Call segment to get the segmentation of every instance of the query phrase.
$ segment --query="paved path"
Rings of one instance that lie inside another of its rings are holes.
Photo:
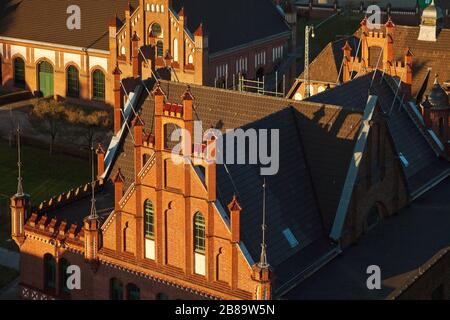
[[[0,265],[14,269],[19,270],[20,253],[12,251],[2,248],[0,248]]]

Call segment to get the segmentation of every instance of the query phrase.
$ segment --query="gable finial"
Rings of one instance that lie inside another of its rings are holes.
[[[94,220],[98,218],[98,216],[96,210],[95,201],[96,203],[95,196],[95,183],[94,160],[94,148],[92,144],[91,146],[91,160],[92,158],[91,165],[91,175],[92,173],[91,182],[91,190],[92,194],[91,201],[91,208],[89,218],[90,220]]]
[[[261,252],[259,266],[261,268],[267,268],[269,265],[267,261],[267,257],[266,248],[267,248],[266,243],[266,227],[267,229],[266,222],[266,181],[264,177],[263,184],[263,207],[262,216],[263,214],[262,221],[261,229],[262,231],[262,235]]]
[[[18,169],[18,183],[16,196],[20,196],[19,197],[24,195],[22,181],[21,169],[22,165],[21,160],[21,152],[20,133],[20,125],[18,122],[17,131],[17,144],[18,162],[17,161]]]

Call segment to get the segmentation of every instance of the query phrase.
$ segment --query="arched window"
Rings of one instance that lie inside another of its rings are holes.
[[[130,282],[127,286],[127,300],[140,300],[140,290],[135,284],[131,283]]]
[[[99,101],[104,101],[105,99],[105,77],[104,73],[100,70],[96,69],[93,73],[93,77],[92,75],[93,80],[93,84],[92,91],[93,89],[92,95],[93,99]]]
[[[162,41],[157,41],[156,46],[157,52],[157,56],[159,57],[163,57],[164,54],[163,43]]]
[[[55,259],[52,255],[48,253],[44,255],[44,288],[47,289],[55,289],[56,285],[56,264]]]
[[[111,300],[123,300],[123,286],[121,282],[117,279],[116,278],[112,278],[110,281],[110,296]]]
[[[204,254],[205,252],[205,220],[203,216],[200,212],[197,212],[194,217],[194,252]]]
[[[126,52],[125,46],[122,45],[121,48],[121,55],[124,56],[125,56]]]
[[[70,289],[67,286],[67,280],[69,276],[67,273],[67,268],[69,267],[70,263],[64,258],[63,257],[60,261],[60,285],[61,291],[63,291],[65,293],[70,293]]]
[[[154,37],[160,38],[162,35],[162,30],[161,26],[157,23],[153,23],[151,26],[151,33],[152,33]]]
[[[174,38],[173,43],[173,53],[174,61],[178,61],[178,42],[177,38]]]
[[[151,200],[147,199],[144,203],[144,233],[146,238],[150,239],[154,239],[154,209],[153,204]]]
[[[19,58],[15,58],[14,63],[14,85],[17,87],[25,88],[25,65],[24,60],[18,57]]]
[[[77,98],[79,97],[79,74],[78,69],[74,66],[69,66],[67,70],[67,96]]]
[[[164,293],[158,293],[156,296],[156,300],[167,300],[169,299],[167,295]]]
[[[194,254],[194,273],[201,275],[206,275],[206,267],[205,244],[205,220],[203,215],[198,211],[194,216],[193,236]]]
[[[189,64],[193,64],[194,60],[193,62],[193,56],[191,53],[188,57],[188,62]]]
[[[295,92],[294,99],[294,100],[298,100],[296,101],[302,100],[302,94],[298,92],[296,94]]]

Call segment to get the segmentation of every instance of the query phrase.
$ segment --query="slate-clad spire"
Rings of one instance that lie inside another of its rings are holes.
[[[92,173],[91,183],[92,193],[91,204],[91,208],[89,218],[91,220],[97,219],[98,217],[96,210],[95,201],[96,203],[95,196],[95,181],[94,162],[94,150],[93,146],[91,146],[92,160],[91,171],[92,169],[91,175]]]
[[[17,130],[17,142],[18,162],[17,161],[18,168],[18,183],[16,196],[19,197],[23,196],[24,195],[22,182],[21,167],[22,163],[21,162],[21,153],[20,134],[20,125],[18,125]]]
[[[262,223],[261,227],[262,231],[261,255],[260,256],[259,267],[262,268],[267,268],[269,265],[267,261],[266,244],[266,238],[265,240],[267,226],[266,225],[266,181],[264,178],[263,187],[263,204],[262,219]]]

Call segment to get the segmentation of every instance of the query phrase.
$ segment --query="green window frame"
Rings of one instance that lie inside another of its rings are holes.
[[[123,286],[121,282],[117,279],[116,278],[112,278],[110,281],[110,283],[111,289],[110,287],[111,293],[111,300],[123,300]]]
[[[69,97],[78,98],[79,96],[79,73],[78,69],[74,66],[69,66],[67,70],[67,96]]]
[[[159,42],[158,40],[156,44],[157,52],[157,56],[159,57],[163,57],[164,54],[163,43],[160,39]]]
[[[203,216],[200,212],[197,212],[194,217],[194,251],[197,253],[204,254],[205,252],[205,220]]]
[[[67,275],[67,270],[70,265],[70,264],[66,259],[62,258],[60,262],[60,268],[61,272],[60,276],[61,280],[60,286],[62,291],[66,293],[70,293],[70,289],[67,286],[67,281],[69,277],[68,273]]]
[[[56,263],[55,259],[52,255],[48,253],[44,255],[44,285],[45,289],[55,289],[56,285]]]
[[[127,285],[127,300],[140,300],[140,290],[135,284],[131,283]]]
[[[25,86],[25,64],[23,59],[18,57],[14,59],[14,86],[24,88]]]
[[[153,35],[153,36],[157,38],[161,36],[162,32],[162,30],[161,26],[157,23],[153,23],[151,26],[151,31]]]
[[[144,203],[144,231],[145,237],[153,240],[154,238],[154,209],[153,204],[151,200],[147,199]]]
[[[93,80],[92,92],[93,100],[102,101],[106,100],[105,99],[105,77],[104,73],[100,70],[98,70],[98,69],[93,72],[92,76]]]

